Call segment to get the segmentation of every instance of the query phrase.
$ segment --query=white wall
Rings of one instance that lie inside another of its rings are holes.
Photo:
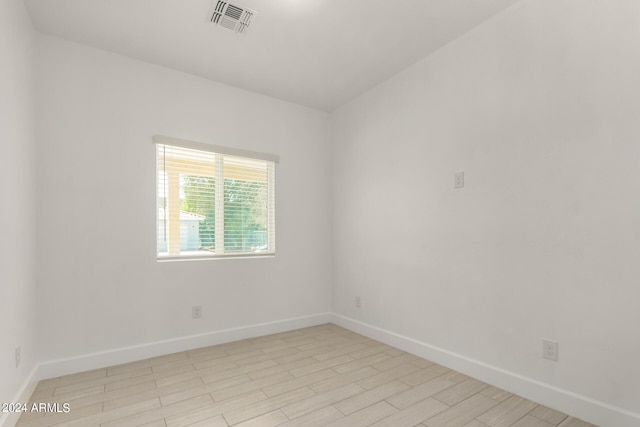
[[[526,0],[331,114],[333,146],[333,312],[365,323],[606,404],[640,414],[640,220],[640,5],[638,1]],[[541,359],[542,337],[560,342],[560,360],[554,363]],[[454,172],[465,171],[466,188],[453,190]],[[362,309],[355,308],[354,296],[362,296]]]
[[[35,34],[21,0],[7,0],[0,3],[0,85],[0,205],[0,402],[10,402],[14,400],[18,391],[28,379],[36,363],[36,279],[35,275],[36,223],[34,133],[33,64]],[[15,365],[15,349],[18,345],[22,348],[22,362],[18,369]],[[1,423],[4,414],[0,414]]]
[[[39,224],[42,361],[47,361],[225,329],[328,312],[330,308],[330,148],[326,138],[327,114],[272,99],[156,66],[42,35],[38,40],[39,148],[39,185],[41,206]],[[276,258],[157,263],[155,252],[155,148],[151,137],[157,134],[281,155],[276,171],[277,254]],[[202,305],[202,320],[191,318],[191,305]]]

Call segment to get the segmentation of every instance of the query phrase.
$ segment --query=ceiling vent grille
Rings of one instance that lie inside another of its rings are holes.
[[[257,13],[255,11],[238,4],[222,0],[212,0],[212,10],[210,11],[209,18],[212,23],[234,31],[237,33],[245,33],[251,24],[253,19]]]

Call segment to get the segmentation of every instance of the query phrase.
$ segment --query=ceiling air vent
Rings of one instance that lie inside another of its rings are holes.
[[[234,31],[238,33],[245,33],[251,24],[253,19],[257,13],[250,9],[236,3],[232,3],[222,0],[213,0],[212,5],[212,9],[209,16],[211,22],[215,24]]]

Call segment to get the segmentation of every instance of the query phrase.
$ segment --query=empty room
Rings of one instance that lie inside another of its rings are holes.
[[[501,427],[640,427],[640,0],[0,0],[0,427],[97,426],[198,427],[342,426]]]

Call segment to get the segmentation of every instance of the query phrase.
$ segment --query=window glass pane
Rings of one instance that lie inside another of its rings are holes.
[[[181,232],[181,252],[186,251],[215,251],[215,177],[186,174],[181,175],[181,193],[183,196],[181,199],[181,227],[188,225],[185,229],[187,234],[186,236]]]
[[[267,226],[266,197],[267,193],[266,183],[236,179],[225,179],[224,186],[225,195],[224,216],[224,226],[225,252],[258,252],[267,250]]]

